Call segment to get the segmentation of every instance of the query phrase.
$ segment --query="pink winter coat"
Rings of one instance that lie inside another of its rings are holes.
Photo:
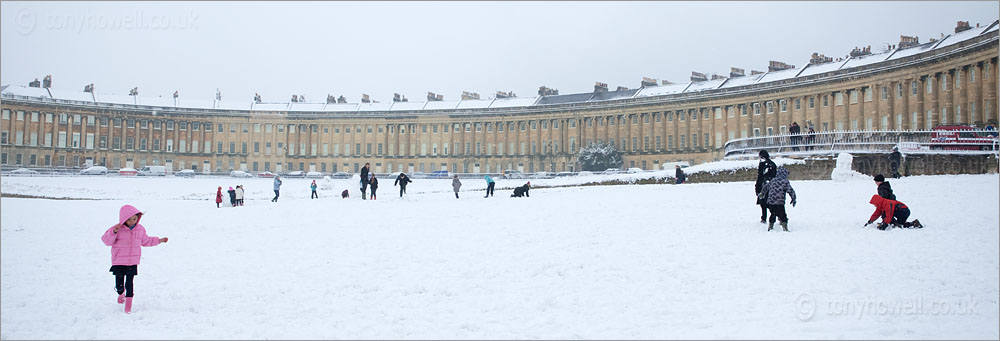
[[[120,208],[119,219],[121,226],[116,234],[114,231],[114,226],[108,229],[101,238],[105,245],[111,246],[112,265],[123,265],[130,266],[139,264],[141,255],[141,246],[149,247],[158,245],[161,240],[157,237],[148,236],[143,226],[137,222],[134,228],[130,229],[123,224],[130,218],[141,211],[130,205],[125,205]],[[138,219],[141,220],[141,214]]]

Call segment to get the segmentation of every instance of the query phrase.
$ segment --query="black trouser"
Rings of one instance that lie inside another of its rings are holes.
[[[318,195],[316,191],[314,190],[312,190],[311,194],[311,198],[318,198]]]
[[[891,176],[894,178],[900,178],[901,175],[898,173],[899,163],[892,161],[890,162]]]
[[[362,199],[366,199],[366,195],[368,184],[367,182],[362,182],[360,191],[361,189],[362,195]]]
[[[762,215],[761,216],[761,220],[762,222],[768,219],[767,218],[768,205],[764,204],[759,204],[759,205],[761,208]]]
[[[221,203],[217,202],[217,208],[220,208],[220,204]]]
[[[116,291],[119,295],[124,292],[126,295],[126,297],[133,297],[133,281],[134,275],[115,275],[115,287]]]
[[[489,184],[488,182],[488,186],[486,190],[486,196],[492,196],[494,192],[495,183],[494,182],[490,182]]]
[[[272,202],[276,202],[278,200],[279,196],[279,190],[274,190],[275,195],[273,199],[272,198]]]
[[[404,196],[403,195],[406,191],[406,186],[404,185],[400,185],[400,197]]]
[[[780,204],[778,205],[767,205],[767,206],[771,213],[771,216],[769,220],[770,223],[774,223],[776,219],[782,222],[788,222],[787,216],[785,210],[784,204]]]
[[[371,199],[376,199],[376,193],[377,187],[373,187],[375,186],[371,187]]]
[[[906,207],[897,207],[894,212],[892,217],[891,224],[896,225],[901,225],[904,227],[909,227],[913,225],[905,221],[910,215],[910,210]]]

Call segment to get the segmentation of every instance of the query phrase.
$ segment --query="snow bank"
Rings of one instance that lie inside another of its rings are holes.
[[[870,181],[873,177],[857,172],[852,169],[853,159],[853,155],[846,153],[839,153],[837,159],[835,168],[831,174],[831,179],[837,182],[841,182],[857,180],[865,180]]]

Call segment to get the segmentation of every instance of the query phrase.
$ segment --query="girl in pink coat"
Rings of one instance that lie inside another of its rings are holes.
[[[125,313],[130,313],[133,296],[133,278],[137,273],[137,266],[140,262],[141,252],[141,247],[149,247],[168,242],[168,238],[149,237],[143,226],[139,224],[142,214],[139,210],[130,205],[125,205],[120,208],[119,222],[108,229],[101,238],[105,245],[111,246],[112,265],[109,271],[115,275],[115,289],[119,295],[117,300],[119,304],[125,303]]]

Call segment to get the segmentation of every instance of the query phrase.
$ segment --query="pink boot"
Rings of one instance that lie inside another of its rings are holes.
[[[125,295],[126,294],[122,293],[118,296],[117,301],[119,304],[123,304],[125,300]]]
[[[126,314],[130,314],[131,312],[132,302],[133,298],[131,297],[127,297],[123,300],[125,300],[125,310],[124,310]]]

